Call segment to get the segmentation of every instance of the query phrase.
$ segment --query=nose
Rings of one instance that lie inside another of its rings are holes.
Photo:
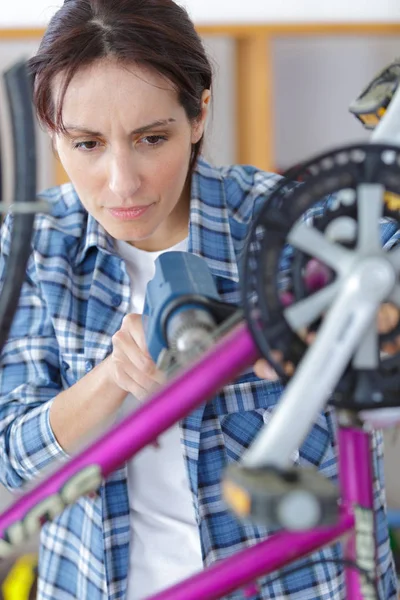
[[[137,165],[134,164],[133,158],[128,149],[114,154],[111,161],[109,177],[109,188],[113,194],[123,201],[128,200],[137,192],[140,187],[140,176],[138,172]]]

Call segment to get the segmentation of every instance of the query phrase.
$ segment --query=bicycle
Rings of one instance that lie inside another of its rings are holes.
[[[390,69],[375,80],[375,90],[386,83],[376,110],[378,123],[370,144],[360,144],[334,150],[317,157],[290,171],[272,192],[253,225],[245,256],[243,304],[245,320],[239,311],[230,322],[231,331],[223,324],[213,335],[225,334],[209,351],[186,370],[181,371],[143,406],[25,495],[0,516],[0,558],[9,555],[21,543],[81,495],[95,492],[104,478],[170,427],[264,355],[284,378],[283,361],[297,367],[266,429],[261,431],[238,464],[228,470],[223,483],[225,497],[239,516],[290,528],[255,545],[152,597],[152,600],[208,600],[220,598],[238,588],[252,585],[253,581],[346,536],[342,546],[347,596],[353,600],[378,599],[375,584],[375,549],[370,434],[363,425],[386,425],[394,417],[400,422],[396,392],[399,381],[397,357],[380,356],[379,348],[400,333],[400,323],[386,335],[379,336],[373,323],[381,302],[388,301],[400,308],[400,250],[382,251],[379,238],[379,220],[384,216],[400,227],[400,146],[395,145],[400,132],[399,74]],[[301,443],[320,410],[326,405],[333,390],[338,417],[339,477],[340,497],[332,483],[311,472],[289,469],[291,454]],[[332,193],[336,198],[325,217],[310,227],[302,219],[309,208]],[[280,267],[288,242],[293,250],[283,282]],[[298,519],[292,520],[292,505],[301,502],[303,508]],[[304,331],[317,334],[312,346],[306,344]],[[311,258],[317,271],[311,276],[306,275]],[[307,389],[307,403],[299,404],[303,389]],[[314,377],[324,367],[324,379]],[[289,280],[289,291],[279,288]],[[275,360],[278,351],[283,360]]]

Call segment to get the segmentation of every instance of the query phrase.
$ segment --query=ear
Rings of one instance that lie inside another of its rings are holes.
[[[59,157],[58,153],[57,144],[56,134],[52,131],[49,130],[48,132],[51,142],[51,146],[53,154],[58,158]]]
[[[211,91],[207,89],[203,91],[201,101],[201,110],[200,114],[193,123],[192,128],[192,144],[196,144],[203,136],[207,120],[208,115],[210,110],[211,100]]]

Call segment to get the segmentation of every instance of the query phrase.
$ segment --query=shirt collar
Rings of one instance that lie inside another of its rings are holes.
[[[229,215],[225,191],[224,180],[219,169],[212,166],[201,158],[197,164],[192,177],[188,251],[203,257],[206,261],[213,275],[229,279],[238,282],[239,276],[236,257],[230,229]],[[113,240],[99,223],[89,214],[87,220],[86,235],[76,256],[76,263],[83,261],[90,248],[95,247],[109,254],[115,254],[114,244]]]
[[[76,256],[76,264],[83,262],[90,249],[94,247],[109,254],[113,254],[115,252],[113,239],[95,219],[89,214],[87,214],[86,229],[86,235],[82,240]]]

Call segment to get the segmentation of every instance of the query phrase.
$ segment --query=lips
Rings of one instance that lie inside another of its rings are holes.
[[[112,216],[119,220],[133,220],[137,219],[141,217],[151,209],[155,204],[150,204],[152,205],[138,206],[125,208],[119,207],[112,208],[108,209],[108,210]]]

